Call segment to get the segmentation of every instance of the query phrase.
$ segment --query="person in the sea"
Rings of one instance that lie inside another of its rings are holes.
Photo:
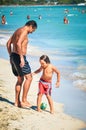
[[[30,15],[27,15],[27,19],[30,19]]]
[[[46,55],[42,55],[39,60],[41,66],[35,71],[31,74],[34,76],[36,74],[41,72],[42,70],[42,75],[39,81],[39,90],[37,100],[37,111],[41,112],[41,107],[40,109],[42,98],[42,97],[45,93],[47,100],[48,98],[48,102],[50,107],[50,113],[54,114],[52,113],[54,113],[53,101],[51,97],[52,83],[52,77],[54,72],[55,72],[57,76],[56,87],[59,87],[60,85],[60,72],[55,66],[50,63],[50,60],[48,56]]]
[[[18,107],[27,107],[31,105],[27,100],[27,96],[30,86],[32,79],[31,69],[29,63],[26,58],[26,55],[28,43],[28,34],[32,33],[33,32],[37,29],[37,24],[34,20],[30,20],[32,21],[29,21],[22,27],[16,30],[10,38],[7,43],[7,49],[10,57],[10,61],[12,68],[12,70],[15,76],[17,76],[17,81],[15,87],[15,101],[14,105]],[[21,88],[23,84],[23,88],[22,101],[20,101],[20,98]],[[24,80],[24,84],[23,82]]]
[[[6,24],[6,20],[5,15],[2,15],[1,19],[1,23],[4,24]]]
[[[11,15],[13,15],[13,11],[11,9],[10,14]]]
[[[39,14],[38,19],[42,19],[42,16],[40,15]]]
[[[68,24],[69,22],[69,21],[66,16],[65,16],[63,20],[64,22],[64,24]]]

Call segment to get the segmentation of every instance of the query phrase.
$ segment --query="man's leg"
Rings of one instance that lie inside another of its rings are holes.
[[[24,106],[31,106],[29,102],[27,100],[27,96],[30,86],[32,79],[32,75],[31,74],[27,74],[26,76],[25,74],[25,81],[23,86],[23,90],[22,101],[21,105]]]
[[[18,107],[20,107],[20,96],[21,88],[24,78],[19,76],[17,78],[17,82],[15,88],[15,104],[14,105]]]

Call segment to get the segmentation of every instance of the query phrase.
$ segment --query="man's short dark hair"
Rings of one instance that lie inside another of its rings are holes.
[[[25,26],[29,26],[32,25],[32,28],[37,28],[37,23],[33,20],[28,21],[25,25]]]

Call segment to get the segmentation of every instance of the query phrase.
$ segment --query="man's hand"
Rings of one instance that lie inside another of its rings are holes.
[[[20,61],[20,67],[22,67],[26,64],[25,63],[23,56],[21,56],[20,59],[21,63]]]

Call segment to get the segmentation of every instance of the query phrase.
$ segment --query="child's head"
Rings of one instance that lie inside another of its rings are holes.
[[[42,55],[40,58],[40,60],[44,60],[46,63],[50,63],[50,60],[48,56],[46,55]]]
[[[48,56],[46,55],[42,55],[40,58],[40,63],[43,68],[44,68],[48,65],[46,64],[50,64],[50,60]]]

